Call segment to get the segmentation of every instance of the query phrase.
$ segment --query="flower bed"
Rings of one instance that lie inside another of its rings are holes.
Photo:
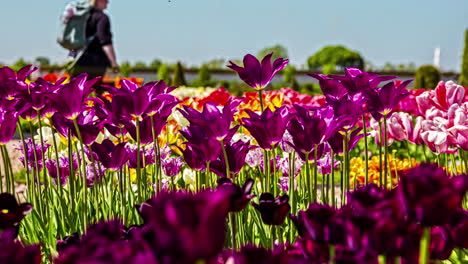
[[[167,86],[163,81],[137,84],[124,78],[105,94],[90,98],[95,81],[81,75],[73,79],[25,79],[34,69],[27,67],[15,72],[8,68],[0,68],[0,138],[5,178],[0,187],[8,191],[0,196],[0,243],[6,250],[0,254],[0,263],[273,263],[436,263],[440,261],[459,263],[467,260],[468,236],[468,215],[466,200],[468,185],[468,130],[466,89],[452,82],[442,82],[433,90],[406,90],[408,82],[392,81],[393,76],[380,76],[351,68],[346,69],[344,76],[312,74],[320,83],[324,95],[314,97],[298,93],[286,88],[275,92],[264,90],[274,75],[289,62],[280,58],[271,62],[271,53],[260,62],[249,54],[244,59],[244,67],[228,64],[255,91],[240,97],[231,96],[225,89],[213,90],[205,96],[195,96],[180,88]],[[18,204],[13,195],[15,179],[5,147],[16,131],[20,133],[27,188],[23,203]],[[24,138],[26,131],[33,138]]]

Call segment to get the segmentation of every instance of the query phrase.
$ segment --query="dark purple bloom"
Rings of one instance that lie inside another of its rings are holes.
[[[444,227],[437,226],[432,228],[431,229],[430,247],[429,249],[430,255],[430,259],[445,260],[449,258],[455,246],[454,240],[449,230]]]
[[[98,159],[103,165],[107,169],[117,170],[121,168],[124,163],[128,160],[128,156],[127,151],[125,148],[126,142],[123,142],[116,145],[109,139],[104,139],[101,144],[96,142],[91,145],[92,151],[97,155]]]
[[[240,212],[246,207],[248,203],[255,195],[250,194],[254,183],[254,179],[247,179],[242,188],[234,183],[228,178],[220,178],[218,181],[218,189],[227,193],[230,200],[230,205],[229,212]]]
[[[7,264],[11,263],[18,264],[41,264],[41,253],[40,246],[37,244],[28,246],[24,246],[21,242],[15,240],[16,236],[13,231],[6,231],[0,234],[0,263],[4,263]]]
[[[266,149],[274,149],[279,143],[281,141],[287,125],[289,121],[293,116],[289,112],[286,106],[281,106],[283,107],[278,108],[273,112],[268,108],[260,115],[250,110],[246,110],[250,117],[242,119],[243,125],[251,134],[256,140],[261,148]]]
[[[84,107],[84,103],[89,94],[93,91],[92,87],[96,82],[99,79],[97,78],[87,81],[87,74],[82,74],[72,79],[69,83],[68,83],[54,93],[48,95],[55,105],[56,109],[66,118],[72,120],[77,118],[79,114],[83,111]]]
[[[468,248],[468,211],[461,208],[457,210],[457,211],[450,219],[448,224],[448,228],[450,231],[455,243],[455,247],[460,248]]]
[[[397,188],[399,199],[408,217],[414,221],[419,222],[425,226],[444,225],[450,218],[461,206],[462,201],[465,194],[466,190],[460,190],[456,185],[456,178],[450,178],[444,170],[435,164],[431,164],[423,163],[416,167],[406,171],[400,175],[400,182]]]
[[[365,96],[367,97],[368,110],[374,118],[378,121],[384,116],[388,117],[394,110],[402,99],[409,95],[410,93],[406,88],[412,80],[408,80],[401,82],[390,82],[386,84],[381,88],[374,90],[366,90]]]
[[[9,142],[13,137],[16,129],[18,117],[19,113],[14,110],[9,110],[11,111],[0,111],[0,145],[3,145]]]
[[[281,247],[276,247],[274,250],[251,246],[247,245],[249,246],[244,246],[237,252],[232,253],[226,263],[230,263],[243,264],[292,264],[311,263],[305,261],[302,256],[298,256],[290,254]]]
[[[162,261],[166,263],[196,263],[196,261],[207,261],[204,263],[213,263],[223,248],[225,237],[225,222],[229,211],[230,201],[226,193],[222,191],[205,191],[195,194],[178,192],[170,193],[163,192],[137,207],[138,211],[143,219],[144,223],[144,236],[152,248],[153,253]]]
[[[206,162],[202,159],[203,153],[200,153],[198,149],[193,147],[192,146],[192,145],[187,144],[185,149],[181,150],[182,154],[183,154],[184,160],[190,168],[196,170],[200,170],[205,169],[206,165]]]
[[[230,142],[231,143],[224,145],[227,156],[229,167],[230,172],[228,173],[231,175],[226,175],[226,165],[224,155],[222,151],[218,159],[214,161],[210,164],[210,170],[216,174],[221,177],[232,177],[236,175],[240,172],[243,167],[245,163],[246,154],[252,149],[256,147],[251,145],[250,146],[250,142],[244,142],[240,140],[234,143]]]
[[[287,215],[290,210],[289,199],[289,195],[284,195],[276,198],[270,193],[262,193],[259,198],[259,204],[252,202],[251,203],[260,213],[263,222],[268,225],[279,225],[283,224]]]
[[[256,90],[261,90],[265,88],[273,78],[276,73],[285,67],[289,60],[281,58],[276,59],[271,65],[272,52],[263,58],[261,64],[257,58],[250,54],[244,55],[243,61],[244,67],[241,67],[235,64],[232,61],[226,66],[236,71],[241,79],[247,84]]]
[[[79,238],[71,237],[70,245],[66,245],[54,262],[60,264],[65,263],[69,264],[88,263],[114,263],[118,264],[133,263],[142,263],[155,264],[159,263],[151,252],[150,247],[143,238],[135,236],[130,240],[123,240],[124,226],[118,221],[114,220],[112,221],[95,224],[89,227],[86,233]]]
[[[336,214],[336,210],[332,207],[324,204],[311,203],[306,211],[299,211],[297,216],[290,215],[297,229],[300,236],[306,239],[312,240],[318,243],[325,243],[329,242],[328,239],[329,228],[328,225]]]
[[[16,237],[18,232],[20,221],[29,213],[30,213],[33,207],[30,203],[24,203],[18,204],[14,196],[9,193],[0,193],[0,231],[7,230],[12,230]]]

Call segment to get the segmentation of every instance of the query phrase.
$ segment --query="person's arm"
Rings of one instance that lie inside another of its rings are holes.
[[[117,62],[114,48],[112,44],[107,44],[109,45],[105,45],[102,47],[111,64],[112,67],[114,68],[118,68],[118,66]]]

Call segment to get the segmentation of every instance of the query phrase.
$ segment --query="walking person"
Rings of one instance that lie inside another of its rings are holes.
[[[86,26],[86,37],[92,39],[88,46],[84,50],[82,54],[78,57],[75,65],[71,68],[69,74],[73,77],[83,73],[88,73],[89,79],[104,75],[107,68],[112,67],[115,73],[118,71],[119,67],[117,63],[116,56],[113,44],[113,37],[109,17],[103,11],[107,9],[109,0],[87,0],[92,6]]]

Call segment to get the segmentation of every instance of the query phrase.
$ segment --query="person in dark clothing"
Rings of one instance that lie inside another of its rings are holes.
[[[88,0],[93,7],[90,12],[90,15],[86,27],[86,37],[88,38],[92,37],[92,41],[90,43],[85,49],[82,55],[78,59],[74,67],[70,71],[70,75],[73,77],[83,73],[88,73],[89,79],[104,75],[107,68],[111,67],[115,72],[118,71],[118,66],[112,40],[112,35],[109,17],[103,12],[107,7],[109,0]]]

